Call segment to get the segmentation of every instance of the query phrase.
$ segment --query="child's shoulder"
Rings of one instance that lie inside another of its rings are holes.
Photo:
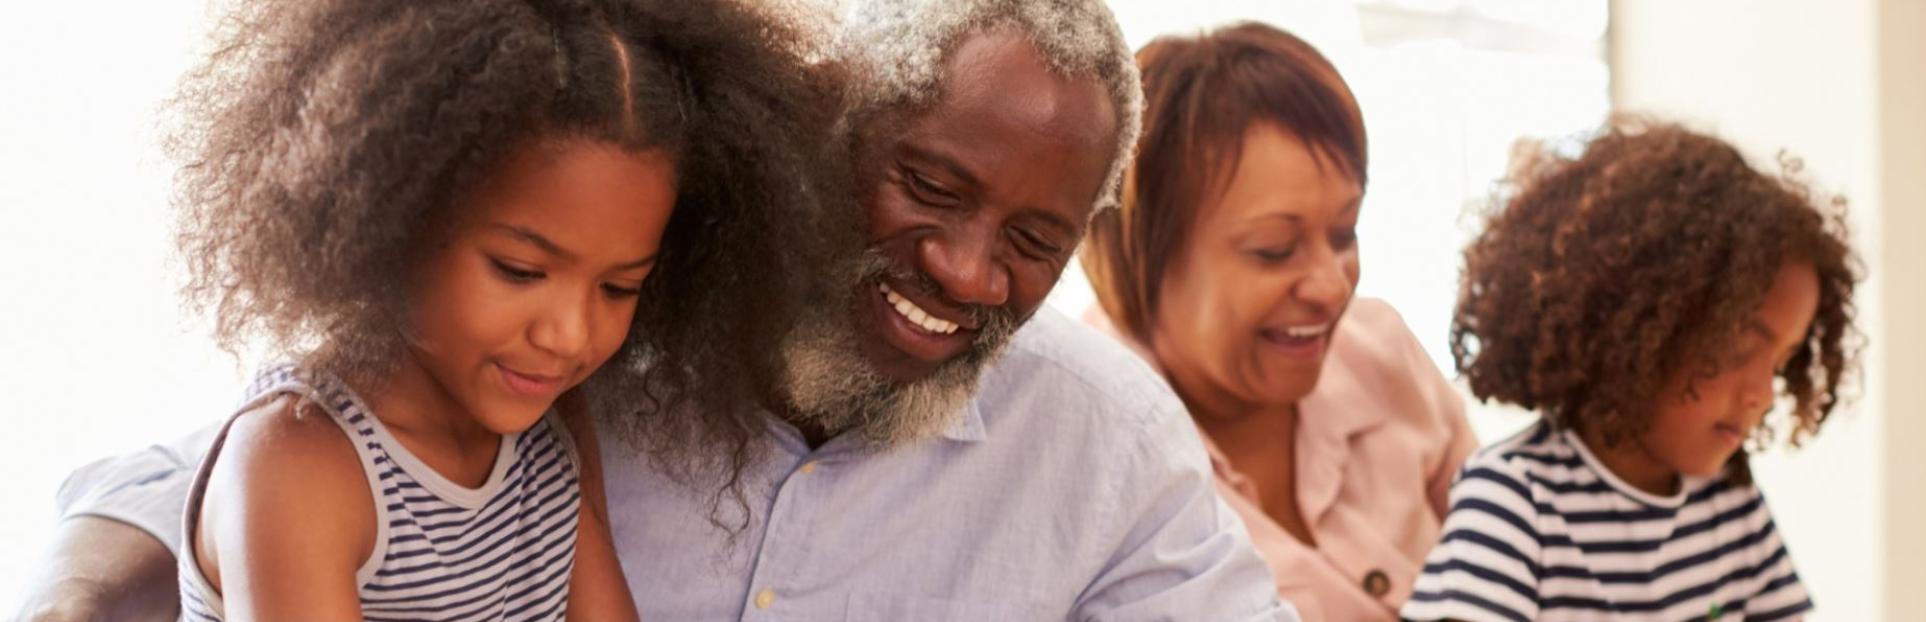
[[[284,394],[263,400],[239,413],[230,425],[222,451],[222,460],[243,460],[266,458],[279,465],[350,466],[359,474],[359,457],[349,436],[327,411],[307,397],[295,394]]]
[[[212,460],[206,495],[207,503],[226,505],[252,513],[278,508],[273,514],[322,520],[335,516],[351,517],[372,512],[372,496],[361,458],[347,432],[324,410],[304,396],[286,394],[261,401],[236,415]]]
[[[1541,421],[1507,438],[1480,449],[1467,459],[1454,490],[1454,495],[1491,496],[1513,497],[1521,501],[1530,502],[1540,494],[1538,484],[1550,479],[1564,479],[1561,474],[1584,468],[1584,461],[1549,423]]]

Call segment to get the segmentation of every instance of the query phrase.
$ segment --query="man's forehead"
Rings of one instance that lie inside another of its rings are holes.
[[[1116,140],[1117,116],[1102,82],[1092,76],[1068,76],[1050,67],[1041,50],[1020,32],[1008,27],[975,32],[963,37],[943,64],[938,83],[938,95],[932,104],[912,118],[912,126],[928,127],[932,122],[969,121],[998,126],[1096,150],[1106,159]]]

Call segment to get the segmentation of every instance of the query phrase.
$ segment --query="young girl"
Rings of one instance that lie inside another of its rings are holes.
[[[1782,429],[1795,444],[1810,437],[1834,409],[1853,353],[1852,296],[1856,275],[1838,207],[1816,200],[1798,183],[1751,169],[1734,147],[1670,125],[1610,127],[1575,158],[1547,158],[1527,167],[1508,201],[1470,248],[1453,330],[1454,357],[1476,395],[1540,411],[1541,423],[1472,457],[1454,486],[1444,532],[1401,615],[1413,620],[1776,620],[1802,617],[1812,606],[1747,467],[1747,447],[1762,448]]]
[[[643,383],[652,390],[643,400],[727,401],[741,382],[709,364],[733,352],[715,326],[788,312],[782,247],[772,222],[807,216],[802,125],[770,106],[810,107],[780,96],[801,77],[769,71],[786,63],[781,23],[729,2],[255,0],[227,23],[226,42],[186,89],[183,246],[193,273],[189,297],[212,311],[224,346],[256,340],[297,362],[264,374],[205,459],[188,503],[179,577],[188,619],[621,620],[637,617],[610,539],[592,426],[550,408],[592,375],[626,373],[645,361],[674,372]]]

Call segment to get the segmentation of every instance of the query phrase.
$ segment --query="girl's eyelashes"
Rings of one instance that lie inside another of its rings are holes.
[[[514,283],[529,283],[543,278],[545,274],[538,270],[521,268],[493,257],[489,257],[489,261],[496,271],[507,280]]]
[[[627,299],[639,297],[641,290],[639,286],[631,287],[613,283],[603,284],[602,288],[611,298],[622,299]]]
[[[521,267],[513,263],[490,256],[488,260],[494,270],[506,281],[516,284],[528,284],[545,279],[547,275],[545,271]],[[641,293],[641,286],[607,281],[600,286],[605,295],[612,299],[629,299],[639,297]]]

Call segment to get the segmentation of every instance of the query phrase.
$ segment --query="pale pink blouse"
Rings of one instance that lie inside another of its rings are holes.
[[[1257,490],[1206,437],[1220,493],[1243,520],[1254,542],[1276,576],[1279,595],[1296,605],[1305,620],[1394,620],[1437,537],[1447,508],[1448,489],[1462,462],[1477,446],[1464,414],[1464,399],[1449,385],[1394,309],[1380,299],[1358,298],[1340,322],[1317,386],[1299,405],[1299,426],[1295,443],[1298,502],[1318,546],[1301,543],[1263,512]],[[1099,308],[1084,318],[1101,329],[1117,334]],[[1134,349],[1150,358],[1146,349],[1132,344]]]

